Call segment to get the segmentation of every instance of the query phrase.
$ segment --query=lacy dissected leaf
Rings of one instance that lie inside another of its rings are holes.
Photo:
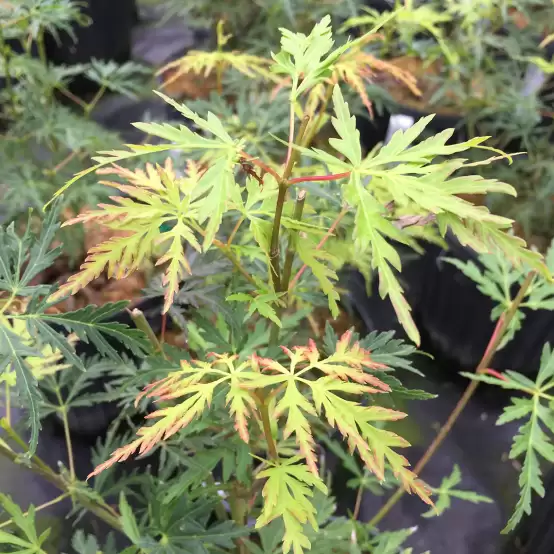
[[[304,154],[325,164],[348,177],[342,187],[343,201],[355,209],[354,242],[359,252],[371,252],[371,266],[379,275],[379,289],[382,297],[390,297],[398,317],[412,340],[419,343],[419,335],[395,272],[402,270],[399,254],[390,241],[412,245],[410,235],[394,224],[383,199],[401,210],[411,209],[426,222],[436,219],[442,235],[449,229],[464,243],[479,251],[491,251],[495,246],[516,263],[525,264],[550,279],[550,274],[539,254],[525,248],[524,241],[507,233],[512,221],[505,218],[493,215],[484,206],[476,206],[459,196],[463,194],[486,194],[491,191],[515,195],[513,187],[496,180],[485,179],[477,175],[455,175],[457,171],[472,166],[459,158],[438,164],[433,162],[437,157],[448,156],[480,147],[487,137],[477,137],[459,144],[447,144],[454,130],[447,130],[413,145],[432,119],[432,115],[421,119],[406,131],[397,131],[382,149],[361,161],[361,150],[354,120],[338,86],[334,88],[333,97],[335,114],[332,122],[340,138],[330,140],[330,145],[346,158],[346,162],[318,149],[300,149]],[[485,163],[490,163],[499,157],[487,159]]]
[[[7,514],[18,531],[16,535],[0,528],[0,545],[4,546],[3,550],[7,547],[11,548],[10,552],[24,554],[47,554],[46,550],[42,548],[50,533],[50,528],[39,535],[35,525],[35,509],[32,505],[25,514],[18,505],[14,503],[11,497],[4,494],[0,494],[0,505]]]
[[[27,347],[31,349],[35,348],[39,355],[36,356],[26,355],[25,361],[30,368],[34,378],[38,381],[46,376],[51,375],[63,369],[70,367],[70,364],[64,363],[64,355],[58,350],[53,348],[48,344],[39,345],[36,340],[29,332],[28,327],[23,320],[11,319],[0,315],[0,327],[8,327],[9,331],[13,331]],[[7,381],[11,386],[15,386],[17,382],[15,374],[9,370],[9,366],[0,377],[0,381]],[[75,342],[77,336],[71,336],[66,339],[70,346]]]
[[[464,262],[457,259],[445,259],[450,263],[454,265],[470,279],[476,283],[479,290],[494,301],[496,305],[491,314],[492,320],[497,320],[503,312],[509,309],[512,303],[514,294],[514,285],[523,283],[527,273],[531,270],[527,264],[514,265],[514,258],[507,257],[505,251],[495,245],[490,253],[480,253],[477,263],[471,260]],[[524,313],[520,308],[527,308],[535,310],[554,308],[554,285],[551,279],[546,279],[544,274],[536,274],[524,298],[515,314],[501,343],[501,347],[507,344],[521,327],[525,317]],[[547,271],[554,275],[554,264],[552,258],[553,249],[551,247],[545,256]]]
[[[31,433],[28,456],[35,453],[38,442],[38,435],[41,428],[39,408],[42,401],[42,396],[39,390],[36,378],[26,360],[27,356],[35,359],[41,356],[40,349],[30,347],[19,335],[14,332],[10,326],[0,324],[0,376],[4,374],[11,367],[15,375],[18,393],[22,398],[22,403],[28,412],[29,424]],[[10,375],[5,378],[10,382]]]
[[[123,64],[118,64],[111,60],[106,61],[94,59],[90,61],[90,66],[86,69],[85,74],[88,78],[105,88],[133,98],[142,93],[147,92],[144,81],[146,76],[153,74],[151,69],[133,62],[127,62]]]
[[[190,162],[188,174],[181,178],[177,178],[169,158],[164,168],[147,165],[146,170],[131,171],[117,166],[101,173],[112,173],[126,180],[128,184],[108,181],[103,183],[120,191],[123,195],[111,197],[113,204],[101,204],[100,209],[86,212],[66,222],[65,226],[78,223],[97,222],[119,233],[91,249],[79,272],[69,278],[50,299],[55,300],[69,294],[75,294],[106,270],[108,278],[123,278],[140,268],[142,264],[163,248],[164,254],[157,260],[157,265],[165,265],[163,280],[165,291],[164,313],[168,311],[178,290],[180,281],[190,269],[184,249],[188,243],[197,250],[202,249],[191,226],[208,220],[204,242],[205,248],[209,246],[219,226],[230,187],[236,186],[232,174],[220,161],[203,173]]]
[[[213,135],[213,138],[208,138],[184,125],[176,126],[165,123],[135,123],[134,126],[148,135],[169,141],[168,143],[155,145],[144,144],[134,145],[126,145],[129,150],[100,151],[98,156],[92,158],[97,164],[78,173],[54,194],[54,199],[59,196],[76,181],[102,167],[147,154],[157,153],[172,150],[177,150],[186,153],[210,153],[213,160],[224,159],[228,161],[230,172],[239,158],[239,154],[242,149],[242,141],[234,140],[227,132],[219,119],[210,111],[205,119],[196,114],[186,106],[178,103],[161,93],[155,92],[159,96],[195,125],[204,134]]]
[[[181,362],[182,369],[157,382],[147,386],[137,400],[145,397],[172,402],[146,417],[158,420],[152,425],[139,429],[137,439],[128,445],[115,451],[109,460],[97,467],[91,475],[95,475],[119,461],[124,461],[136,452],[143,454],[152,449],[157,443],[170,437],[206,411],[216,391],[221,390],[225,392],[226,403],[241,438],[247,442],[249,435],[248,420],[256,410],[256,389],[278,389],[275,402],[271,410],[273,419],[285,418],[284,439],[293,436],[308,467],[314,475],[318,474],[310,417],[316,416],[323,417],[343,435],[352,451],[357,450],[364,462],[380,479],[384,479],[386,463],[408,491],[416,492],[425,502],[430,502],[427,489],[408,468],[408,461],[395,451],[395,447],[405,447],[409,444],[398,435],[374,425],[406,417],[403,413],[378,406],[369,406],[343,398],[390,391],[390,387],[366,369],[377,370],[384,367],[371,359],[370,354],[357,343],[351,344],[351,333],[345,333],[337,343],[333,353],[323,359],[312,341],[307,347],[282,348],[291,362],[288,367],[274,360],[254,356],[239,363],[234,356],[214,354],[215,360],[211,362]],[[312,378],[315,371],[323,375],[318,378]]]
[[[226,391],[226,403],[235,420],[235,424],[240,437],[247,443],[249,437],[248,418],[255,406],[255,399],[244,386],[258,374],[253,372],[251,359],[235,365],[237,356],[213,354],[214,361],[210,362],[195,361],[192,365],[187,361],[181,361],[181,370],[169,374],[166,378],[147,386],[137,398],[137,404],[142,397],[155,398],[160,402],[178,400],[176,404],[164,407],[148,415],[146,419],[157,419],[153,425],[141,428],[137,433],[138,438],[130,444],[115,451],[109,460],[97,467],[89,476],[96,475],[117,462],[126,460],[137,451],[140,455],[148,452],[159,442],[169,438],[192,421],[198,418],[207,410],[216,391],[222,389]]]
[[[552,273],[543,262],[543,257],[539,252],[528,249],[524,240],[514,235],[509,233],[511,222],[498,224],[490,221],[461,220],[450,214],[439,214],[436,218],[443,235],[449,227],[463,245],[467,245],[480,253],[494,252],[498,248],[512,263],[516,268],[526,268],[537,272],[550,282],[552,278]]]
[[[209,52],[192,50],[182,57],[165,65],[158,71],[158,75],[169,75],[164,81],[164,86],[167,87],[184,76],[188,76],[207,79],[214,71],[224,71],[230,68],[234,69],[250,79],[259,78],[270,81],[276,78],[270,71],[271,60],[254,55],[236,51],[217,51]]]
[[[58,220],[61,206],[60,202],[56,202],[52,209],[47,215],[42,223],[41,230],[38,235],[32,235],[32,227],[30,218],[27,224],[25,233],[21,237],[16,233],[14,224],[10,224],[7,228],[0,227],[0,291],[6,291],[15,296],[29,296],[45,288],[40,286],[30,285],[31,281],[45,269],[51,266],[61,251],[61,246],[53,247],[54,237],[60,226]]]
[[[303,93],[326,78],[330,76],[333,64],[344,51],[349,47],[349,42],[331,52],[334,42],[332,37],[331,16],[325,16],[320,22],[315,25],[309,35],[301,33],[295,33],[286,29],[280,29],[282,34],[281,43],[281,51],[277,54],[271,54],[276,64],[271,68],[274,72],[287,75],[292,78],[291,100],[295,100]]]
[[[508,532],[514,529],[524,516],[531,514],[531,504],[533,492],[542,497],[545,493],[540,465],[541,457],[550,463],[554,463],[554,443],[552,437],[554,430],[553,396],[549,393],[554,385],[554,352],[547,343],[543,349],[539,371],[535,382],[521,374],[513,371],[507,371],[501,374],[487,375],[463,374],[465,376],[510,390],[519,391],[527,396],[511,398],[511,403],[497,421],[497,426],[519,420],[525,420],[515,437],[509,455],[511,459],[524,458],[519,479],[520,497],[514,512],[503,531]]]
[[[228,551],[234,547],[234,540],[246,534],[246,530],[237,526],[233,521],[218,522],[210,524],[209,517],[219,499],[202,499],[191,501],[185,497],[181,497],[168,504],[164,504],[156,497],[149,500],[149,517],[145,522],[143,518],[139,521],[123,495],[120,496],[120,508],[122,525],[125,533],[136,546],[146,554],[207,554],[215,549]],[[157,540],[152,537],[162,537]]]
[[[44,312],[45,303],[31,303],[25,313],[10,316],[17,321],[24,321],[30,334],[39,340],[62,353],[66,359],[78,367],[84,370],[83,361],[76,355],[72,343],[74,334],[79,340],[92,344],[97,349],[98,353],[120,363],[122,346],[138,356],[142,356],[150,350],[150,344],[142,331],[111,320],[128,306],[127,300],[114,303],[109,303],[99,307],[91,305],[73,312],[59,313]],[[64,328],[71,333],[69,341],[60,331],[60,327]]]
[[[529,287],[527,298],[525,299],[524,306],[534,310],[542,309],[547,310],[554,310],[554,283],[551,278],[550,280],[544,279],[542,275],[538,275],[534,280],[530,288]],[[554,242],[553,240],[545,255],[545,261],[548,269],[551,275],[554,276]]]
[[[290,458],[260,472],[257,477],[261,479],[267,479],[262,490],[264,501],[263,510],[256,522],[256,527],[263,527],[277,518],[282,518],[284,524],[283,551],[286,554],[292,550],[296,554],[301,554],[305,551],[310,550],[311,544],[304,531],[304,524],[309,523],[314,529],[318,528],[316,518],[317,512],[311,501],[315,488],[326,494],[328,489],[318,475],[314,475],[304,464],[298,464],[300,458]]]
[[[313,341],[306,347],[296,347],[292,350],[282,347],[291,362],[288,368],[274,360],[258,359],[263,375],[249,383],[250,387],[263,386],[265,382],[286,387],[277,400],[274,410],[276,418],[286,414],[287,419],[283,437],[294,436],[310,470],[317,475],[313,436],[310,428],[309,417],[315,415],[325,418],[329,424],[341,433],[352,451],[356,450],[368,468],[383,481],[386,462],[408,491],[416,492],[424,501],[431,503],[426,488],[407,467],[408,461],[396,452],[393,447],[405,447],[409,444],[395,433],[377,427],[373,423],[397,420],[406,417],[403,413],[378,406],[365,406],[358,402],[345,399],[344,394],[352,397],[389,391],[390,387],[384,383],[376,376],[365,371],[364,368],[378,369],[382,366],[371,359],[370,353],[362,349],[358,343],[351,344],[351,335],[348,331],[337,341],[335,352],[322,360]],[[313,380],[309,378],[309,372],[314,370],[322,372],[324,376]]]
[[[478,503],[491,503],[494,501],[488,497],[484,496],[472,491],[462,490],[453,488],[461,483],[462,477],[459,466],[455,465],[451,474],[443,479],[438,488],[432,488],[432,493],[437,496],[434,507],[421,516],[428,518],[442,515],[451,505],[451,499],[456,498],[477,504]]]
[[[373,114],[371,103],[367,91],[367,85],[372,83],[373,79],[376,75],[388,74],[417,97],[421,95],[416,78],[408,72],[393,64],[377,58],[363,49],[371,41],[376,39],[377,35],[368,33],[350,44],[350,48],[340,56],[333,65],[332,75],[328,81],[332,83],[345,83],[357,93],[369,113]]]
[[[338,303],[340,296],[334,285],[338,279],[338,277],[335,271],[327,265],[334,260],[333,256],[323,250],[317,250],[315,243],[308,239],[299,238],[296,242],[296,252],[303,263],[308,266],[319,283],[322,291],[327,297],[331,314],[335,319],[339,314],[339,308]]]
[[[253,296],[245,293],[235,293],[228,296],[226,300],[230,302],[243,302],[248,304],[248,311],[245,318],[247,318],[257,311],[261,316],[270,320],[280,327],[282,326],[281,322],[274,307],[274,304],[279,302],[279,297],[274,291],[262,291],[258,294]]]

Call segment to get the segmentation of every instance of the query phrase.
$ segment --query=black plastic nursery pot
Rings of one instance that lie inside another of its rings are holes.
[[[476,252],[448,237],[449,250],[445,251],[434,245],[428,246],[423,256],[413,263],[411,275],[407,276],[412,297],[416,296],[415,302],[416,318],[421,329],[425,332],[434,351],[446,358],[454,361],[463,368],[471,369],[477,366],[486,349],[496,324],[489,316],[495,305],[491,299],[480,292],[475,283],[452,264],[447,262],[445,258],[455,258],[464,262],[471,260],[481,268]],[[493,361],[493,367],[499,369],[511,369],[532,375],[538,371],[543,344],[554,341],[554,312],[545,310],[525,310],[525,322],[510,343],[496,354]]]
[[[72,65],[89,63],[93,59],[105,61],[113,61],[121,64],[130,60],[132,31],[138,19],[136,0],[88,0],[83,4],[82,13],[90,19],[90,25],[84,27],[75,23],[72,27],[74,38],[66,32],[59,33],[59,39],[51,35],[47,36],[46,45],[47,60],[56,65]],[[94,93],[98,86],[84,77],[77,77],[71,84],[70,89],[74,94],[83,95]]]
[[[423,350],[432,352],[434,356],[458,368],[470,370],[476,367],[484,354],[496,324],[490,317],[495,305],[492,300],[480,292],[475,284],[446,258],[454,258],[465,262],[471,260],[481,268],[476,252],[463,246],[452,237],[447,237],[449,250],[444,250],[436,245],[426,245],[424,254],[406,253],[402,273],[398,276],[412,310],[414,318],[422,336]],[[492,365],[497,370],[511,369],[531,376],[538,371],[543,345],[547,342],[554,343],[554,312],[546,310],[525,310],[523,326],[509,343],[495,355]],[[351,305],[362,321],[367,331],[393,329],[403,337],[403,331],[398,322],[390,301],[381,299],[378,292],[378,280],[374,278],[368,295],[364,278],[355,270],[348,275],[347,285]]]

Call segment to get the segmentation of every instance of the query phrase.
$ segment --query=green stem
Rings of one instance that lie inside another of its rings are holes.
[[[280,292],[285,292],[288,288],[291,276],[295,252],[295,242],[298,235],[298,231],[291,231],[284,264],[283,275]],[[306,190],[302,189],[298,193],[294,210],[293,219],[297,221],[301,221],[306,197]]]
[[[116,530],[123,532],[123,529],[119,521],[119,516],[114,514],[113,510],[110,511],[109,507],[104,507],[73,488],[64,480],[62,476],[57,474],[48,466],[41,461],[38,464],[39,459],[35,456],[32,457],[29,465],[21,465],[18,461],[19,454],[4,445],[0,444],[0,454],[14,463],[39,475],[63,492],[73,497],[86,509],[101,519]]]
[[[5,386],[5,415],[8,426],[12,427],[11,426],[11,395],[10,386],[7,380],[6,379]]]
[[[37,39],[37,46],[39,57],[40,60],[42,64],[46,66],[47,64],[47,59],[44,40],[44,31],[41,30],[38,34]]]
[[[71,495],[68,493],[63,493],[57,497],[52,500],[33,508],[35,513],[42,510],[52,506],[62,501]],[[8,526],[13,522],[13,518],[1,523],[0,524],[0,528]],[[29,510],[22,515],[26,516],[29,514]]]
[[[229,494],[229,503],[231,511],[231,516],[233,520],[237,525],[242,526],[246,525],[246,520],[248,508],[247,502],[245,498],[245,492],[242,486],[236,481],[233,488]],[[246,546],[240,537],[235,540],[237,554],[247,554]]]
[[[253,286],[257,287],[256,283],[252,276],[246,270],[232,251],[230,246],[214,238],[213,245],[220,249],[223,254],[227,257],[237,271],[239,271]]]
[[[157,337],[142,311],[136,308],[134,308],[130,313],[132,319],[138,329],[144,332],[152,345],[155,351],[163,353],[162,345],[160,343]]]
[[[73,450],[69,425],[67,407],[64,402],[59,388],[56,385],[55,391],[59,405],[58,407],[62,420],[67,452],[70,475],[71,481],[75,481],[76,478],[75,467]]]
[[[106,91],[106,86],[102,85],[93,98],[90,103],[86,104],[84,108],[85,116],[90,116],[90,114]]]
[[[7,418],[2,418],[0,421],[0,427],[7,433],[8,437],[18,445],[26,454],[29,450],[28,446],[24,440],[20,437],[7,420]],[[37,455],[35,454],[31,456],[31,460],[36,466],[40,468],[44,471],[51,471],[50,467]]]
[[[278,454],[276,444],[273,437],[271,427],[271,422],[266,398],[258,394],[259,406],[259,412],[261,417],[263,430],[267,445],[267,448],[270,459],[274,461],[278,459]]]
[[[517,295],[508,308],[499,319],[483,356],[475,371],[476,374],[482,374],[487,370],[512,320],[525,297],[535,276],[535,272],[530,272],[526,277],[519,290]],[[414,473],[419,475],[447,436],[460,415],[472,397],[480,382],[472,380],[445,423],[422,457],[414,468]],[[385,517],[403,495],[406,490],[399,488],[389,499],[369,522],[369,526],[375,526]]]
[[[270,248],[270,267],[274,290],[278,293],[281,289],[280,260],[279,239],[282,214],[286,197],[288,186],[288,180],[294,168],[294,166],[299,156],[299,150],[293,150],[291,154],[288,158],[284,172],[279,182],[279,189],[271,237]],[[309,121],[309,116],[305,116],[299,129],[298,134],[294,143],[301,144]],[[278,328],[275,324],[277,331],[272,331],[272,335],[278,336]],[[294,142],[291,137],[290,142],[291,149]]]

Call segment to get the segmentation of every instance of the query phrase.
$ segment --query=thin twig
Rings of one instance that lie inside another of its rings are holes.
[[[475,371],[476,375],[486,372],[512,320],[525,297],[535,276],[535,272],[530,272],[522,284],[515,298],[507,309],[498,320],[485,352]],[[479,384],[479,381],[472,380],[435,438],[414,468],[414,473],[419,475],[447,436],[460,415],[472,397]],[[375,526],[385,517],[403,495],[406,490],[399,488],[389,499],[369,522],[369,526]]]
[[[67,492],[66,492],[53,499],[38,506],[34,507],[34,511],[35,513],[42,510],[52,506],[62,501],[71,495]],[[1,523],[0,524],[0,528],[8,526],[13,522],[13,518]],[[26,516],[29,514],[29,510],[22,515]]]
[[[230,247],[232,244],[234,238],[245,218],[244,216],[241,216],[238,220],[233,229],[229,237],[227,242],[227,246]]]
[[[345,172],[343,173],[326,175],[306,176],[298,177],[287,180],[289,185],[298,184],[306,182],[315,182],[336,180],[344,178],[350,176],[351,172]]]

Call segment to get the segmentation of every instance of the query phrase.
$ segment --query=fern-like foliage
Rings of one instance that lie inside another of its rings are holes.
[[[406,132],[397,131],[389,143],[378,152],[363,159],[356,123],[337,85],[333,94],[336,118],[332,122],[340,138],[329,140],[333,147],[347,159],[342,160],[318,149],[302,150],[304,154],[328,165],[331,170],[340,174],[348,174],[348,180],[342,187],[343,200],[357,210],[353,238],[358,249],[363,252],[371,248],[371,265],[379,274],[381,296],[390,296],[398,317],[414,342],[419,342],[419,334],[411,317],[410,310],[394,272],[402,267],[397,251],[391,246],[389,239],[410,245],[409,236],[391,222],[384,207],[387,200],[403,207],[412,206],[435,219],[443,236],[449,228],[463,244],[468,244],[478,251],[487,252],[496,246],[516,264],[526,264],[549,278],[550,274],[539,254],[526,249],[524,241],[506,233],[512,223],[508,219],[491,214],[486,208],[476,206],[458,196],[463,193],[485,194],[489,191],[515,194],[514,188],[505,183],[474,176],[457,177],[453,174],[466,166],[464,160],[453,160],[439,164],[432,164],[435,157],[455,154],[480,146],[486,138],[478,137],[460,144],[446,145],[454,130],[447,130],[416,145],[412,145],[434,116],[424,117]]]
[[[112,197],[113,205],[100,205],[101,209],[83,213],[63,225],[96,221],[122,233],[94,247],[90,252],[79,273],[75,274],[52,296],[51,301],[76,292],[107,270],[108,277],[121,278],[138,269],[144,261],[150,258],[159,243],[165,245],[165,254],[157,261],[158,265],[166,264],[163,280],[166,292],[164,311],[168,311],[178,290],[178,286],[186,271],[191,272],[185,253],[185,240],[197,250],[201,249],[191,225],[200,218],[192,192],[202,178],[199,168],[191,162],[186,176],[178,180],[168,157],[165,167],[146,166],[146,171],[139,170],[135,172],[116,166],[101,173],[113,174],[126,180],[128,184],[111,181],[104,184],[118,190],[126,196]],[[160,230],[167,227],[166,232]]]
[[[543,349],[539,371],[535,382],[522,374],[512,371],[477,375],[463,373],[468,378],[522,393],[524,395],[512,398],[511,403],[497,421],[497,426],[520,420],[524,421],[514,439],[509,455],[511,459],[524,458],[519,479],[520,491],[520,498],[503,532],[508,532],[514,529],[525,514],[530,515],[533,492],[543,497],[545,493],[540,464],[542,458],[550,463],[554,463],[554,444],[552,436],[554,432],[554,397],[551,393],[554,383],[554,351],[547,343]]]
[[[283,440],[293,436],[300,454],[292,458],[271,460],[258,477],[267,479],[263,493],[266,500],[258,524],[262,526],[281,516],[285,525],[284,550],[299,552],[310,547],[302,529],[305,522],[315,523],[313,509],[309,501],[313,487],[326,490],[319,476],[311,418],[322,417],[343,436],[352,452],[356,450],[367,467],[381,479],[385,478],[385,466],[389,467],[408,491],[417,493],[424,501],[431,503],[427,488],[407,467],[408,461],[394,450],[409,444],[397,435],[380,427],[378,423],[402,418],[406,414],[377,406],[366,406],[342,396],[359,397],[364,394],[376,394],[390,390],[378,377],[365,370],[381,368],[358,343],[351,344],[351,334],[346,332],[337,343],[333,354],[325,358],[321,357],[314,343],[291,350],[282,347],[290,362],[286,366],[274,360],[253,356],[242,362],[237,361],[236,356],[214,354],[211,362],[182,362],[180,370],[146,387],[137,400],[146,397],[169,403],[147,417],[157,420],[153,425],[141,428],[133,442],[115,451],[107,461],[99,465],[89,477],[97,475],[117,462],[126,460],[136,452],[144,455],[160,442],[168,439],[207,411],[216,395],[224,393],[229,412],[234,419],[238,434],[245,442],[249,443],[260,400],[260,394],[276,396],[270,410],[270,419],[284,419]],[[316,379],[314,372],[319,372],[322,376]]]
[[[437,496],[434,508],[423,514],[422,517],[430,518],[442,515],[450,507],[453,498],[461,499],[475,504],[480,503],[491,503],[494,501],[488,497],[484,496],[472,491],[458,489],[454,488],[462,482],[462,476],[459,466],[455,465],[451,474],[443,479],[438,488],[432,488],[433,494]]]
[[[110,340],[123,343],[137,353],[147,352],[149,346],[142,332],[129,329],[123,325],[105,321],[125,307],[126,302],[106,305],[96,311],[94,305],[75,312],[61,314],[51,313],[48,309],[51,305],[44,299],[56,288],[51,285],[33,284],[33,280],[45,269],[52,264],[60,252],[60,247],[50,248],[59,225],[58,220],[60,206],[59,201],[43,223],[42,230],[38,236],[33,235],[29,223],[23,236],[18,236],[12,223],[7,229],[0,228],[0,289],[4,294],[0,299],[0,373],[11,372],[5,379],[10,383],[15,382],[23,404],[29,412],[31,431],[30,452],[36,448],[40,426],[39,407],[42,398],[37,385],[37,379],[58,369],[63,357],[64,361],[84,370],[84,364],[74,349],[75,338],[93,343],[101,353],[119,361],[118,351]],[[68,337],[59,331],[66,328]]]
[[[184,75],[195,75],[206,78],[213,72],[217,71],[220,79],[225,70],[232,68],[250,79],[259,78],[270,81],[276,78],[270,71],[271,60],[247,53],[235,51],[227,51],[223,49],[232,37],[232,35],[224,33],[222,20],[217,24],[217,50],[211,52],[201,51],[190,51],[184,56],[167,64],[157,71],[157,75],[169,75],[164,81],[164,86],[169,86]]]
[[[342,205],[350,207],[355,214],[352,236],[359,259],[366,260],[379,276],[381,296],[390,297],[398,317],[412,340],[418,344],[419,335],[396,274],[401,268],[400,257],[391,240],[413,246],[413,235],[392,219],[388,206],[393,205],[402,215],[411,210],[424,222],[435,221],[441,234],[452,231],[462,243],[482,253],[498,248],[517,265],[523,263],[550,279],[550,274],[539,254],[526,249],[524,241],[507,233],[513,223],[509,219],[491,214],[488,210],[461,198],[461,194],[485,194],[493,192],[515,195],[514,187],[500,181],[460,173],[474,166],[463,159],[452,159],[437,164],[434,160],[475,149],[489,149],[482,144],[486,137],[477,137],[459,144],[447,144],[454,130],[447,130],[420,142],[416,143],[433,116],[424,117],[406,132],[397,132],[386,146],[363,159],[359,136],[354,119],[338,85],[334,85],[332,97],[335,115],[332,121],[338,137],[328,140],[337,155],[315,148],[295,147],[307,157],[337,173],[336,180],[343,181],[340,190]],[[205,120],[184,106],[160,95],[199,128],[202,135],[183,126],[176,128],[166,124],[135,124],[143,132],[172,142],[155,146],[130,144],[129,151],[104,152],[102,156],[94,158],[97,165],[78,174],[55,194],[59,194],[76,180],[101,167],[148,153],[159,152],[175,148],[185,153],[200,153],[207,156],[209,166],[192,191],[192,208],[197,207],[198,215],[191,208],[189,217],[195,217],[200,226],[205,223],[203,249],[212,245],[224,215],[229,208],[242,205],[241,191],[232,172],[243,158],[244,141],[232,138],[219,119],[210,112]],[[294,124],[294,108],[300,96],[329,79],[342,58],[355,43],[347,43],[334,50],[330,18],[325,16],[308,35],[283,30],[280,53],[274,54],[273,72],[290,77],[291,124]],[[298,248],[305,253],[304,264],[309,265],[327,294],[332,309],[336,310],[336,299],[332,284],[333,272],[321,262],[328,257],[325,252],[307,255],[298,242]],[[126,274],[127,266],[134,269],[133,260],[116,251],[102,254],[106,263],[120,264],[120,275]],[[251,227],[257,242],[269,256],[269,231],[265,222]],[[193,241],[189,228],[184,224],[182,234],[173,230],[172,252],[178,253],[181,247],[178,237]],[[173,260],[170,292],[174,289],[184,259]],[[276,171],[270,171],[269,183],[280,179]],[[502,153],[479,164],[488,163],[502,157]],[[263,170],[272,170],[268,164],[262,164]],[[296,183],[292,178],[288,186]]]

